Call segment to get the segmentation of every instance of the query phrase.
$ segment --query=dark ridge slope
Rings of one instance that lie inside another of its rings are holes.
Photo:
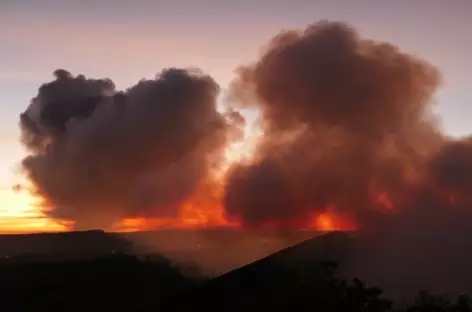
[[[323,235],[303,242],[299,244],[285,249],[260,260],[230,272],[212,280],[190,291],[169,297],[162,301],[160,311],[195,311],[199,310],[240,311],[267,311],[272,310],[284,303],[294,302],[294,297],[305,295],[299,289],[311,289],[307,285],[316,286],[321,277],[320,264],[327,262],[343,263],[349,252],[351,240],[347,233],[336,232]],[[284,297],[274,301],[274,296],[280,295],[282,292]],[[287,292],[289,288],[294,291]],[[286,287],[291,284],[293,287]]]

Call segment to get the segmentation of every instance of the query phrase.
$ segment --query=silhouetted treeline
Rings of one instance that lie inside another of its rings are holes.
[[[166,258],[157,256],[140,258],[122,254],[99,259],[90,260],[41,263],[24,262],[16,263],[12,261],[0,265],[0,291],[2,298],[2,308],[6,311],[198,311],[202,310],[229,311],[284,311],[365,312],[472,312],[471,298],[462,295],[454,300],[422,291],[410,305],[400,307],[386,297],[380,288],[368,286],[360,280],[346,281],[336,276],[336,265],[331,262],[325,262],[310,269],[295,266],[282,272],[273,272],[273,268],[261,274],[267,276],[265,281],[252,281],[253,287],[240,288],[246,282],[236,278],[231,279],[219,278],[206,282],[199,277],[197,268],[190,266],[184,271],[192,273],[192,277],[182,273],[182,268],[176,268]]]
[[[362,281],[356,278],[351,283],[336,277],[335,272],[337,265],[334,263],[327,263],[322,270],[325,272],[323,283],[326,287],[323,292],[316,296],[315,303],[319,300],[321,307],[320,311],[373,312],[468,312],[472,312],[472,302],[471,297],[464,295],[458,296],[454,301],[444,295],[431,294],[427,291],[423,290],[417,294],[413,302],[406,305],[395,304],[392,300],[387,299],[384,295],[383,290],[377,287],[372,287],[368,286]]]

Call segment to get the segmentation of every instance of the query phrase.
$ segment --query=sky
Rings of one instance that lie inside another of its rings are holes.
[[[232,78],[234,69],[239,65],[255,60],[263,44],[281,29],[302,27],[321,19],[340,20],[348,22],[358,29],[362,36],[394,43],[404,51],[422,57],[437,66],[444,75],[444,85],[438,93],[435,109],[441,117],[443,129],[449,134],[459,136],[472,133],[472,111],[470,107],[470,83],[472,79],[472,18],[472,1],[468,0],[357,0],[240,0],[236,1],[182,0],[157,1],[134,0],[130,1],[116,0],[65,0],[1,0],[0,5],[0,149],[0,232],[21,230],[34,231],[54,227],[50,221],[38,217],[31,199],[12,192],[12,185],[21,181],[18,165],[25,153],[19,142],[18,116],[27,106],[41,84],[53,79],[52,72],[59,67],[74,73],[96,78],[110,77],[120,89],[131,85],[144,77],[151,78],[163,68],[195,66],[212,75],[224,90]]]

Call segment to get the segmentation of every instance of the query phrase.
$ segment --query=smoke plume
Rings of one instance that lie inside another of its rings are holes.
[[[21,162],[35,192],[43,199],[47,214],[55,219],[74,221],[76,228],[107,227],[126,217],[176,217],[181,208],[197,192],[201,202],[223,207],[227,221],[245,227],[294,228],[312,228],[321,214],[336,215],[337,227],[371,229],[412,224],[431,215],[446,221],[444,214],[459,216],[469,213],[472,163],[472,144],[470,139],[453,139],[443,134],[432,111],[436,92],[443,82],[439,70],[424,60],[401,51],[394,45],[363,38],[346,23],[321,21],[300,30],[288,30],[275,35],[262,49],[260,58],[237,69],[237,77],[230,86],[228,110],[222,114],[215,107],[220,88],[212,78],[195,69],[166,69],[153,80],[143,80],[125,91],[118,91],[111,79],[90,79],[61,70],[55,71],[56,79],[41,86],[38,93],[21,117],[22,139],[30,154]],[[259,123],[262,133],[252,158],[232,164],[220,181],[214,173],[221,171],[225,150],[229,143],[241,138],[244,121],[238,109],[257,109],[260,113]],[[206,199],[201,189],[210,190],[212,200]],[[195,208],[185,205],[186,212]]]
[[[294,227],[301,228],[311,225],[318,214],[337,215],[340,228],[358,227],[363,235],[350,255],[346,272],[400,295],[412,294],[419,289],[427,289],[434,292],[471,293],[472,286],[466,277],[472,274],[471,232],[472,212],[472,138],[451,138],[442,133],[437,118],[432,111],[436,92],[443,82],[439,70],[426,61],[403,52],[393,45],[363,38],[352,28],[344,23],[321,21],[301,30],[284,31],[272,38],[262,51],[259,59],[238,69],[238,75],[231,87],[231,100],[243,107],[257,108],[261,111],[260,123],[263,133],[252,160],[234,164],[228,172],[225,187],[224,205],[229,217],[239,220],[246,226]]]
[[[148,217],[176,216],[180,205],[191,196],[202,182],[212,178],[212,173],[223,159],[224,146],[237,135],[241,120],[236,112],[220,113],[216,110],[216,100],[220,88],[212,78],[195,69],[171,69],[163,70],[154,80],[143,80],[125,91],[118,91],[111,79],[90,79],[81,75],[75,76],[64,70],[55,70],[56,79],[41,86],[38,93],[20,119],[23,142],[31,154],[22,161],[22,166],[33,185],[34,190],[42,199],[48,215],[56,219],[74,221],[76,229],[89,228],[110,229],[114,223],[125,217],[133,216]]]
[[[390,44],[361,38],[354,29],[343,23],[322,21],[301,30],[284,31],[272,38],[262,51],[260,59],[253,63],[239,68],[237,78],[232,85],[232,98],[242,106],[260,108],[263,135],[252,162],[235,164],[228,174],[224,204],[229,215],[249,225],[307,226],[318,213],[329,212],[348,217],[359,227],[368,227],[377,224],[379,216],[388,214],[393,207],[405,207],[411,190],[416,188],[428,170],[432,156],[440,150],[445,139],[438,129],[436,119],[432,112],[435,91],[441,84],[441,75],[435,67],[425,61],[407,54]],[[443,163],[439,155],[436,160]]]

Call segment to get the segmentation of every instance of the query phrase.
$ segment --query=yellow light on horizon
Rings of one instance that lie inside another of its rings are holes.
[[[38,200],[33,196],[27,192],[16,192],[11,189],[0,189],[0,233],[21,233],[42,232],[61,231],[66,230],[64,226],[44,216],[38,205]]]

